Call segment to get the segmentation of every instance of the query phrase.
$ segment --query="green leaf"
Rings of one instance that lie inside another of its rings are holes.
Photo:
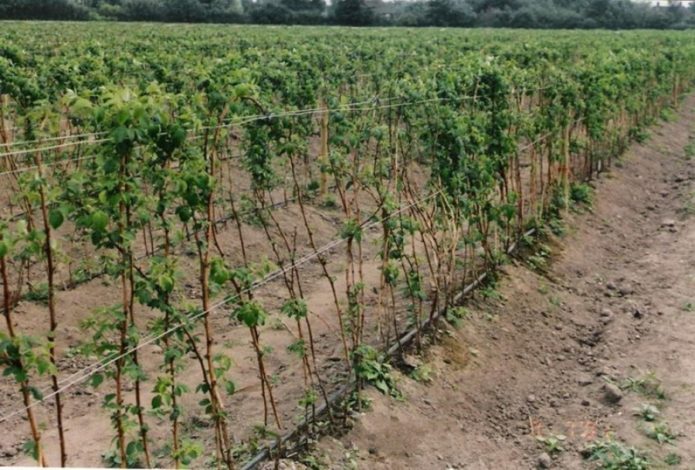
[[[300,299],[290,299],[285,302],[281,308],[281,312],[290,317],[290,318],[299,319],[307,317],[308,310],[307,306],[304,300]]]
[[[2,258],[6,256],[8,252],[8,247],[7,243],[3,240],[0,240],[0,258]]]
[[[226,267],[223,260],[219,259],[215,259],[211,261],[210,270],[210,280],[216,284],[221,285],[227,282],[231,277],[231,273]]]
[[[62,225],[64,221],[64,217],[62,211],[54,209],[49,212],[49,221],[50,225],[53,229],[57,229]]]
[[[127,444],[126,449],[126,454],[130,457],[132,457],[136,455],[140,450],[140,441],[132,441]]]
[[[37,446],[35,441],[33,440],[28,440],[28,441],[24,443],[23,447],[22,447],[25,454],[30,456],[35,459],[38,460],[38,446]]]
[[[163,291],[167,293],[171,293],[174,287],[174,282],[173,277],[167,274],[164,274],[158,277],[158,285]]]
[[[35,387],[32,386],[28,388],[32,396],[35,400],[40,401],[43,399],[43,395],[41,391]]]
[[[152,399],[151,404],[151,405],[153,409],[157,409],[161,407],[162,405],[162,399],[161,395],[157,395]]]
[[[178,215],[180,220],[185,223],[189,221],[191,218],[193,214],[191,208],[187,206],[179,206],[176,210],[177,215]]]
[[[108,215],[102,211],[99,210],[91,214],[90,221],[90,225],[92,229],[98,232],[103,232],[108,225],[109,219]]]
[[[104,378],[103,374],[93,374],[90,380],[90,385],[95,388],[97,387],[103,382]]]
[[[263,325],[265,323],[265,319],[267,315],[264,309],[256,302],[247,302],[237,308],[235,313],[238,320],[242,322],[250,328]]]

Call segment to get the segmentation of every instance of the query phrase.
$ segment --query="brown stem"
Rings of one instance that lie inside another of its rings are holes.
[[[55,304],[55,284],[54,279],[55,269],[53,257],[52,238],[52,231],[48,219],[47,206],[45,192],[42,184],[39,189],[41,209],[45,238],[44,250],[46,258],[47,270],[48,293],[49,329],[48,339],[49,343],[49,360],[57,372],[57,362],[56,357],[55,342],[57,326],[57,320]],[[54,393],[57,423],[59,438],[61,467],[66,467],[67,459],[66,443],[63,423],[61,395],[59,389],[57,374],[55,372],[51,374],[52,389]],[[36,163],[38,167],[39,175],[42,176],[42,165],[40,152],[36,152]]]
[[[26,379],[20,383],[20,387],[32,436],[36,446],[37,457],[37,461],[41,467],[46,467],[47,463],[43,451],[41,443],[41,436],[33,412],[28,379]],[[9,280],[6,263],[6,259],[4,256],[0,258],[0,273],[3,283],[3,300],[4,314],[8,331],[10,338],[14,340],[16,336],[12,322],[11,313],[12,312],[9,287]],[[18,368],[23,369],[22,359],[18,359]]]

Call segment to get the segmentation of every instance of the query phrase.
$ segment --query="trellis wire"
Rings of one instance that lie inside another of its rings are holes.
[[[56,390],[42,396],[40,400],[32,401],[30,405],[22,407],[0,416],[1,423],[38,405],[80,383],[119,360],[173,333],[187,324],[179,324],[157,335],[151,336],[130,349],[103,362],[96,363],[81,369],[61,381],[65,384]],[[240,295],[253,291],[299,266],[303,265],[346,241],[345,237],[331,241],[316,251],[306,255],[288,266],[279,269],[253,284],[239,293],[225,298],[211,306],[208,310],[200,312],[188,318],[187,323],[196,320],[218,309],[223,306],[239,299]],[[363,229],[369,229],[400,213],[435,197],[441,193],[440,190],[425,197],[413,202],[382,218],[363,225]]]

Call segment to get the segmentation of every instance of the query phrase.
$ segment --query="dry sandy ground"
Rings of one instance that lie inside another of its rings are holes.
[[[458,469],[596,468],[599,463],[586,461],[581,451],[597,440],[614,440],[649,454],[649,468],[695,468],[695,160],[687,158],[685,148],[695,137],[695,96],[689,96],[677,118],[654,127],[647,143],[632,146],[619,164],[595,184],[595,202],[590,210],[568,215],[566,235],[544,240],[541,248],[552,253],[548,264],[539,270],[519,257],[506,266],[496,291],[486,297],[479,294],[465,304],[470,316],[457,328],[442,327],[433,346],[419,359],[432,378],[429,384],[411,379],[405,369],[397,373],[404,400],[389,399],[371,389],[372,409],[359,417],[352,430],[339,438],[323,438],[311,456],[331,468],[400,469]],[[661,444],[647,435],[656,427],[673,435],[670,443]],[[635,412],[648,404],[654,407],[655,422],[649,422]],[[537,438],[564,437],[555,453]]]

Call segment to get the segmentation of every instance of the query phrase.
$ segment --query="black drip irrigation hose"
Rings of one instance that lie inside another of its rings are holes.
[[[270,458],[276,449],[282,449],[283,444],[293,439],[319,417],[323,416],[329,409],[356,389],[357,383],[352,380],[329,395],[327,401],[315,409],[311,422],[305,418],[292,430],[265,446],[240,468],[243,470],[254,470],[264,461]],[[449,307],[445,306],[438,310],[430,317],[425,318],[419,326],[412,328],[393,343],[386,351],[387,357],[392,357],[403,347],[409,345],[416,336],[418,331],[422,331],[444,314]],[[472,282],[466,286],[453,298],[452,303],[457,303],[467,295],[477,288],[487,279],[492,271],[488,270],[481,274]],[[508,256],[517,250],[519,241],[536,233],[536,227],[527,231],[518,239],[511,244],[507,250]]]

